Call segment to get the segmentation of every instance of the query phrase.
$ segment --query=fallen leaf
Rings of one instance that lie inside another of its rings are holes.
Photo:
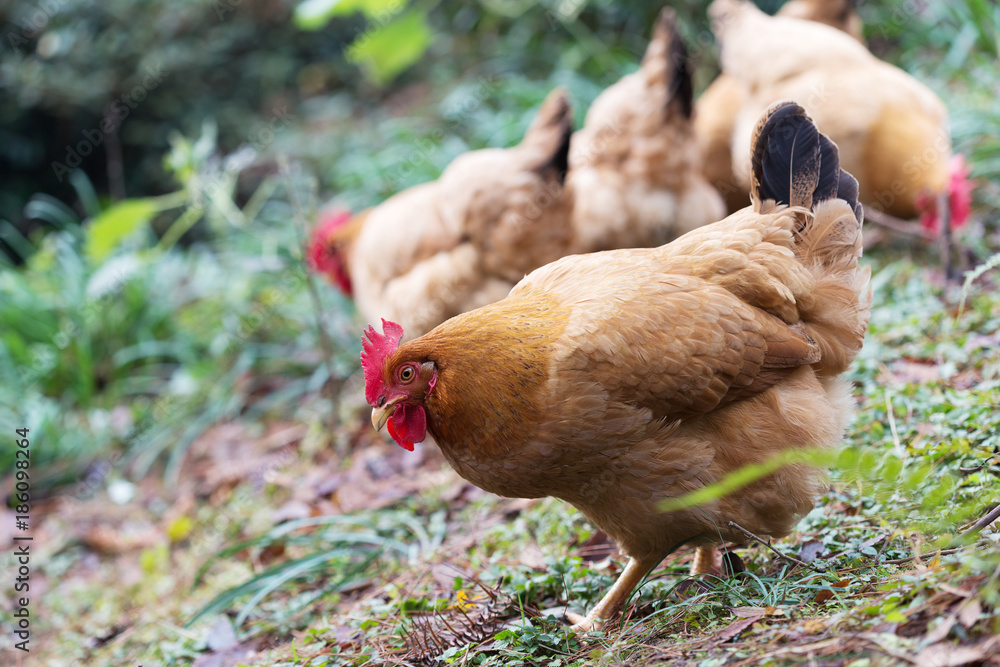
[[[618,550],[615,544],[603,531],[597,530],[579,547],[578,553],[584,562],[598,562],[603,560],[616,554]]]
[[[942,619],[924,638],[924,642],[928,644],[936,644],[946,638],[956,623],[956,616],[951,614]]]
[[[206,644],[209,649],[214,652],[218,652],[223,651],[237,645],[238,641],[236,634],[231,621],[227,618],[223,617],[218,620],[207,632],[206,639]]]
[[[815,619],[808,619],[802,623],[801,629],[804,634],[816,634],[825,630],[827,625],[822,621]]]
[[[237,645],[224,650],[220,652],[211,652],[200,655],[192,664],[192,667],[239,667],[239,665],[251,663],[251,659],[255,656],[258,640],[255,639],[245,644]]]
[[[902,359],[894,362],[890,365],[888,377],[884,372],[880,379],[885,382],[893,382],[899,384],[906,384],[910,383],[925,384],[942,379],[939,367],[932,362],[914,361]]]
[[[941,590],[963,599],[972,597],[973,592],[945,583],[941,583],[939,586]]]
[[[534,543],[530,543],[522,549],[518,559],[522,565],[531,569],[540,571],[546,569],[545,555],[539,546]]]
[[[716,633],[712,638],[713,643],[721,643],[729,640],[735,637],[766,615],[766,609],[756,608],[756,615],[748,615],[740,618]]]
[[[733,607],[730,611],[739,618],[749,618],[754,617],[758,618],[766,615],[766,608],[756,607]]]
[[[677,584],[674,590],[680,599],[686,599],[713,590],[710,585],[699,579],[686,579]]]
[[[299,500],[290,500],[277,509],[272,514],[272,522],[276,525],[289,520],[306,518],[311,516],[311,507],[306,503]]]
[[[818,592],[814,598],[815,602],[820,603],[826,602],[834,597],[834,593],[832,590],[824,589]],[[830,585],[831,588],[845,588],[850,584],[850,580],[841,580]]]
[[[810,562],[814,560],[825,551],[825,546],[820,540],[811,540],[803,545],[799,553],[798,558],[804,562]]]
[[[957,614],[959,622],[967,629],[971,628],[980,619],[982,612],[981,605],[977,599],[973,598],[962,605],[958,610]]]
[[[728,551],[723,552],[721,558],[722,558],[723,570],[726,574],[726,576],[733,576],[747,571],[747,569],[741,558],[735,551]]]
[[[983,660],[984,656],[983,646],[960,646],[941,642],[931,645],[921,651],[914,660],[915,664],[937,667],[958,667]]]

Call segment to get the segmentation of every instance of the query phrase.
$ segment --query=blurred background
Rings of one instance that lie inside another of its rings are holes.
[[[322,209],[361,210],[406,187],[435,178],[454,157],[468,150],[519,142],[541,100],[555,85],[568,88],[579,123],[597,93],[637,66],[661,3],[599,0],[341,0],[7,0],[0,7],[0,439],[25,426],[31,430],[33,513],[48,518],[41,585],[49,606],[37,631],[51,632],[92,606],[104,610],[73,629],[79,640],[52,664],[88,664],[132,617],[119,600],[98,605],[110,580],[96,575],[94,587],[53,589],[55,580],[82,565],[100,573],[111,561],[90,560],[93,554],[129,554],[146,596],[158,599],[179,582],[166,574],[175,567],[190,586],[194,571],[224,546],[274,525],[273,516],[255,520],[257,500],[230,507],[229,494],[257,471],[224,470],[242,461],[265,461],[264,471],[280,470],[294,460],[335,468],[358,445],[360,327],[348,302],[329,283],[306,272],[302,248]],[[988,0],[882,2],[866,0],[859,7],[870,49],[925,81],[949,105],[955,149],[967,155],[975,182],[973,221],[959,238],[969,268],[996,253],[1000,188],[1000,78],[997,71],[1000,9]],[[934,263],[934,248],[903,240],[875,251],[873,260],[899,292],[944,294],[940,280],[913,267]],[[696,68],[696,94],[719,72],[717,54],[701,0],[675,6]],[[206,645],[205,635],[177,630],[156,639],[177,644],[157,654],[164,664],[189,664]],[[217,593],[243,581],[245,572],[217,582],[168,613],[180,625]],[[14,448],[0,445],[0,493],[11,493]],[[231,517],[182,557],[172,551],[221,517]],[[281,507],[286,497],[258,478],[247,491]],[[934,305],[905,310],[905,322],[935,321]],[[145,502],[144,519],[123,511],[136,498]],[[148,655],[118,640],[116,655]],[[250,591],[246,588],[211,610],[216,613]],[[781,0],[759,2],[773,12]],[[9,539],[6,513],[0,543]]]

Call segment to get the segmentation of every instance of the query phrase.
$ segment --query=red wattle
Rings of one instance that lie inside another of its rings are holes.
[[[414,447],[414,443],[401,438],[396,430],[392,419],[390,418],[387,423],[389,435],[403,448],[408,451],[413,451]]]
[[[414,443],[425,440],[427,424],[426,413],[423,407],[418,405],[407,405],[403,404],[396,407],[389,421],[390,427],[390,433],[398,444],[405,449],[412,451]]]

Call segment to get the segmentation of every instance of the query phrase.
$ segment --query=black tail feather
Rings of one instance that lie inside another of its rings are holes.
[[[691,61],[688,51],[677,29],[676,22],[671,11],[670,18],[671,40],[667,55],[669,59],[668,65],[672,68],[673,75],[670,82],[667,101],[668,105],[675,100],[678,104],[685,118],[691,118],[693,111],[693,85]]]
[[[756,201],[774,200],[778,204],[804,207],[811,209],[820,202],[835,198],[843,199],[849,202],[860,222],[862,209],[858,203],[858,184],[852,175],[840,169],[838,148],[830,139],[821,133],[802,107],[787,101],[774,104],[757,123],[751,157],[753,190]]]

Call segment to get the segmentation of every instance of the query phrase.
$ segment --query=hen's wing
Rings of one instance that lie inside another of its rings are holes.
[[[783,102],[770,109],[757,126],[753,161],[755,173],[754,206],[723,221],[692,232],[663,248],[610,252],[564,259],[528,276],[511,294],[529,299],[535,289],[554,296],[571,312],[561,339],[558,368],[579,382],[592,377],[615,399],[649,408],[656,416],[674,419],[707,412],[723,403],[761,393],[802,365],[822,365],[826,354],[837,355],[838,346],[859,348],[865,320],[863,299],[858,299],[866,277],[856,270],[860,247],[861,210],[857,203],[857,181],[840,169],[836,147],[822,135],[798,105]],[[852,308],[854,313],[835,333],[826,328],[833,314],[844,315]],[[832,303],[815,298],[816,289]]]
[[[820,349],[799,324],[792,325],[748,304],[724,288],[699,277],[669,273],[634,284],[634,270],[669,271],[670,267],[652,250],[642,256],[613,256],[619,251],[611,251],[603,261],[621,261],[629,267],[613,280],[597,285],[582,280],[573,288],[559,289],[559,296],[573,308],[559,344],[562,350],[559,368],[564,377],[597,381],[612,399],[649,408],[656,417],[673,419],[706,413],[723,403],[761,392],[778,382],[799,366],[820,361]],[[611,278],[606,266],[603,278]],[[610,304],[608,291],[615,293]]]

